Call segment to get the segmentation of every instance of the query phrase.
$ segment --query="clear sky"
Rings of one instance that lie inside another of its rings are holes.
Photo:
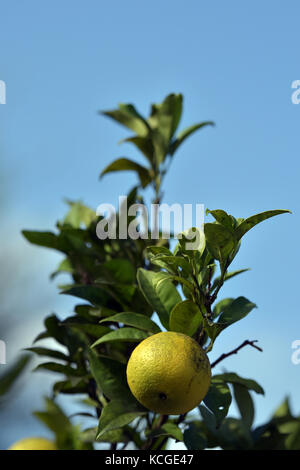
[[[165,183],[165,203],[202,203],[210,209],[222,208],[240,218],[269,209],[291,209],[294,215],[282,215],[259,226],[246,236],[235,267],[252,267],[251,271],[232,281],[224,290],[223,296],[246,296],[260,307],[240,323],[222,334],[213,354],[214,358],[236,346],[246,339],[258,339],[264,353],[249,349],[223,363],[222,367],[256,379],[265,387],[266,397],[257,397],[257,422],[265,420],[286,394],[291,396],[294,411],[300,412],[300,367],[291,363],[291,342],[300,338],[298,298],[299,268],[299,143],[300,105],[291,104],[292,82],[300,78],[299,49],[299,2],[274,0],[241,2],[237,0],[206,2],[199,0],[184,2],[173,0],[142,2],[136,0],[86,1],[0,0],[0,77],[7,85],[7,104],[0,106],[0,140],[1,170],[5,176],[1,193],[5,194],[4,230],[0,235],[4,247],[8,237],[28,254],[32,250],[19,235],[21,228],[51,229],[65,210],[63,198],[81,199],[95,208],[102,202],[114,203],[135,184],[135,176],[128,174],[107,176],[99,183],[98,174],[113,158],[121,156],[140,158],[129,145],[118,146],[117,142],[128,134],[124,129],[97,115],[97,110],[114,108],[118,102],[134,102],[143,113],[147,113],[151,102],[160,102],[169,92],[182,92],[186,99],[181,127],[203,120],[215,120],[216,127],[203,130],[188,141],[178,153]],[[50,302],[40,313],[41,318],[53,308]],[[49,258],[49,272],[57,262]],[[32,270],[32,283],[27,289],[36,289]],[[62,315],[64,304],[58,302]],[[45,278],[45,290],[49,281]]]

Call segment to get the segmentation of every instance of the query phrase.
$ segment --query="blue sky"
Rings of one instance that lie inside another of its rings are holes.
[[[300,78],[298,55],[300,6],[298,1],[207,2],[191,0],[187,3],[169,0],[146,3],[135,1],[33,1],[1,0],[0,77],[7,85],[7,105],[0,105],[0,167],[5,176],[3,184],[6,203],[3,208],[5,228],[1,236],[4,247],[8,237],[29,256],[38,250],[28,246],[19,235],[21,228],[51,229],[65,211],[64,198],[81,199],[95,208],[102,202],[114,203],[135,184],[135,176],[128,174],[107,176],[99,183],[98,174],[114,157],[127,156],[142,160],[129,145],[118,146],[117,142],[129,133],[97,114],[97,110],[114,108],[118,102],[134,102],[143,113],[148,113],[150,102],[160,102],[169,92],[182,92],[186,99],[181,127],[203,120],[215,120],[216,127],[203,130],[188,141],[177,154],[165,183],[165,202],[200,203],[211,209],[222,208],[240,218],[269,209],[291,209],[294,215],[283,215],[259,226],[246,236],[234,267],[252,267],[251,271],[227,284],[223,296],[244,295],[259,306],[248,318],[224,333],[215,350],[214,357],[237,346],[245,339],[258,339],[264,350],[263,355],[250,348],[223,363],[222,367],[256,379],[266,388],[266,398],[257,397],[257,422],[265,420],[286,394],[290,395],[295,411],[300,412],[300,367],[291,363],[291,342],[300,338],[298,302],[299,230],[299,141],[300,107],[291,103],[291,83]],[[55,307],[62,315],[74,302],[57,299],[53,304],[49,301],[40,313],[41,318]],[[43,273],[54,268],[58,257],[45,255],[39,250]],[[43,296],[53,294],[55,286],[49,286],[45,273]],[[27,266],[35,292],[36,267]]]

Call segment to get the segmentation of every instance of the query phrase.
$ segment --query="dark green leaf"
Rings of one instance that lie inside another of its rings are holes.
[[[127,425],[133,421],[137,417],[145,415],[147,411],[140,410],[135,406],[129,403],[122,400],[115,400],[110,402],[103,408],[99,422],[99,425],[97,435],[97,440],[109,431],[120,428]]]
[[[134,136],[129,138],[123,139],[120,143],[126,142],[133,143],[144,155],[151,164],[152,166],[153,162],[154,150],[153,144],[151,138],[147,137],[138,136]]]
[[[213,310],[213,316],[214,318],[220,315],[222,312],[226,307],[231,305],[234,300],[234,298],[227,298],[223,299],[216,304]]]
[[[122,171],[134,171],[138,174],[142,187],[144,188],[150,183],[152,178],[150,172],[150,170],[135,162],[129,159],[125,158],[119,158],[105,168],[101,173],[101,177],[106,174],[111,172]]]
[[[246,233],[256,225],[261,222],[270,218],[277,215],[285,213],[292,213],[288,210],[271,210],[261,213],[257,214],[246,219],[236,228],[235,232],[237,239],[241,239]]]
[[[238,406],[243,423],[249,428],[252,426],[254,418],[254,406],[252,398],[248,390],[245,386],[235,383],[233,386],[234,392],[234,396]]]
[[[31,347],[24,350],[32,352],[40,356],[47,356],[53,358],[58,359],[69,362],[70,360],[69,356],[68,356],[60,351],[58,351],[46,348],[40,347]]]
[[[67,253],[69,249],[69,246],[66,239],[58,236],[51,232],[32,231],[24,230],[23,229],[22,233],[25,238],[31,243],[40,246],[53,249]]]
[[[213,216],[218,223],[224,226],[231,231],[232,231],[234,227],[233,222],[232,216],[228,215],[224,210],[211,210],[207,209],[206,212],[207,215],[210,214]]]
[[[75,317],[71,317],[66,319],[63,323],[65,325],[76,330],[78,330],[88,334],[89,335],[96,338],[99,338],[103,336],[111,331],[109,328],[104,326],[91,323],[87,323]]]
[[[105,289],[99,286],[80,285],[76,285],[62,291],[61,294],[69,295],[84,299],[96,305],[102,306],[102,304],[106,305],[111,296]]]
[[[131,262],[126,259],[119,258],[113,259],[108,261],[103,264],[103,268],[109,271],[113,277],[114,281],[125,284],[133,284],[136,279],[136,271]]]
[[[101,322],[116,322],[120,323],[144,330],[153,333],[158,333],[162,330],[150,319],[144,315],[132,312],[123,312],[112,316],[104,318]]]
[[[202,230],[196,227],[191,227],[191,228],[180,233],[177,237],[179,241],[180,249],[185,255],[194,260],[196,256],[201,257],[205,249],[206,244],[206,240],[204,234]]]
[[[176,440],[177,441],[183,441],[183,435],[181,430],[176,423],[168,422],[164,424],[159,428],[147,431],[146,434],[146,438],[152,437],[156,437],[166,435]]]
[[[60,393],[65,394],[82,394],[87,393],[88,389],[88,386],[86,381],[81,379],[80,377],[71,377],[70,379],[62,381],[56,382],[53,386],[53,391],[54,395],[56,395]]]
[[[177,137],[172,143],[170,147],[170,154],[173,155],[177,150],[180,145],[192,134],[196,131],[208,125],[212,126],[215,124],[211,121],[205,121],[207,122],[203,122],[190,126],[179,133]]]
[[[139,342],[146,338],[150,335],[145,332],[135,328],[124,327],[119,329],[112,331],[103,336],[93,343],[91,347],[93,348],[101,344],[108,342],[119,342],[123,341],[128,342]]]
[[[205,430],[202,422],[197,421],[193,421],[193,422],[188,423],[188,427],[185,429],[184,434],[184,443],[186,446],[188,450],[203,450],[206,448],[207,444],[207,440]]]
[[[0,375],[0,399],[4,395],[8,393],[16,381],[24,371],[28,365],[31,357],[27,355],[20,358],[7,370]]]
[[[156,104],[152,106],[152,111],[149,120],[152,129],[158,129],[167,144],[175,132],[179,123],[181,115],[182,109],[182,94],[169,94],[164,100],[161,104]]]
[[[235,384],[239,384],[245,387],[249,390],[252,390],[257,393],[260,394],[264,395],[264,391],[262,387],[255,381],[251,379],[246,379],[239,376],[235,373],[224,373],[222,374],[218,374],[213,377],[217,380],[222,380],[228,383]]]
[[[95,379],[100,390],[110,399],[125,399],[128,401],[132,401],[133,397],[127,384],[126,375],[126,366],[108,357],[99,356],[92,350],[88,352],[88,356],[92,374]]]
[[[113,119],[119,123],[132,130],[139,135],[143,136],[147,134],[149,130],[149,126],[146,120],[140,115],[132,104],[119,104],[119,109],[115,110],[107,111],[102,112],[101,114],[105,115]]]
[[[209,251],[213,257],[223,263],[224,263],[230,254],[237,246],[237,241],[234,234],[230,230],[224,226],[219,224],[213,223],[207,223],[204,225],[204,229],[206,240],[206,244]]]
[[[230,389],[226,383],[213,377],[210,388],[206,396],[203,401],[208,408],[212,411],[215,416],[216,420],[216,426],[219,427],[222,422],[227,415],[232,400],[231,395]]]
[[[239,297],[236,299],[226,307],[224,309],[218,321],[219,324],[226,324],[227,326],[240,320],[250,313],[253,308],[256,308],[256,305],[244,297]]]
[[[141,290],[146,299],[152,307],[157,313],[163,326],[168,329],[169,323],[169,313],[175,304],[181,301],[180,296],[175,287],[170,281],[165,281],[162,286],[157,286],[158,281],[162,279],[161,273],[156,273],[140,268],[137,275],[138,282]]]
[[[83,375],[83,371],[78,369],[73,368],[73,367],[53,362],[49,362],[38,365],[34,370],[35,371],[41,370],[45,370],[57,373],[63,374],[67,376],[70,376],[79,377]]]

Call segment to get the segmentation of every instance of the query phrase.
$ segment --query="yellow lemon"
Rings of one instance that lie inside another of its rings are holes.
[[[51,441],[47,439],[38,437],[32,437],[28,438],[25,438],[18,441],[11,446],[8,450],[58,450],[54,442]]]
[[[131,392],[140,403],[150,410],[164,414],[182,414],[188,412],[201,402],[207,393],[210,385],[211,373],[210,364],[206,354],[196,341],[190,337],[176,332],[161,332],[142,341],[133,351],[127,364],[127,379]]]

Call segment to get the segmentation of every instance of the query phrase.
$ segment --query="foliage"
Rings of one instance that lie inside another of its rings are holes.
[[[230,373],[213,376],[210,390],[196,413],[179,416],[161,416],[148,411],[137,402],[128,388],[125,372],[128,359],[133,349],[141,340],[164,329],[182,332],[194,338],[209,354],[225,328],[247,316],[257,306],[245,297],[218,299],[223,283],[247,270],[228,271],[238,252],[243,238],[248,231],[264,220],[289,211],[279,210],[267,211],[244,219],[236,218],[222,210],[206,210],[214,220],[205,224],[203,230],[197,229],[181,235],[174,250],[170,249],[169,241],[160,236],[157,240],[145,239],[99,239],[96,234],[97,223],[103,218],[82,203],[69,201],[69,210],[64,220],[58,222],[55,232],[22,231],[25,237],[31,243],[59,251],[65,256],[52,277],[64,272],[70,275],[70,284],[61,287],[61,293],[79,298],[81,302],[74,307],[74,314],[63,320],[52,314],[45,319],[44,330],[35,340],[31,351],[48,359],[37,367],[61,375],[61,380],[53,385],[53,400],[47,399],[47,410],[36,414],[55,434],[59,448],[90,448],[97,442],[109,442],[112,448],[124,448],[130,443],[139,449],[164,449],[169,437],[184,442],[188,449],[201,449],[219,447],[223,449],[300,448],[300,419],[292,416],[287,401],[264,426],[253,428],[254,410],[252,393],[264,394],[263,390],[255,381]],[[122,156],[102,171],[101,175],[117,171],[132,171],[137,174],[138,182],[128,195],[128,205],[143,202],[142,190],[149,185],[154,189],[154,202],[159,203],[162,197],[162,182],[176,152],[190,135],[214,123],[207,121],[194,125],[176,134],[182,111],[182,95],[171,94],[160,104],[152,105],[150,116],[146,119],[130,104],[120,104],[118,109],[102,113],[135,133],[125,140],[139,149],[146,161],[145,166]],[[60,394],[84,396],[84,403],[93,410],[87,414],[95,419],[95,428],[84,428],[84,412],[81,428],[74,427],[55,402]],[[35,345],[50,337],[65,348],[63,352]],[[232,400],[236,401],[240,414],[240,420],[226,417]],[[198,242],[192,249],[187,246],[193,233]],[[160,321],[155,321],[154,312]]]

